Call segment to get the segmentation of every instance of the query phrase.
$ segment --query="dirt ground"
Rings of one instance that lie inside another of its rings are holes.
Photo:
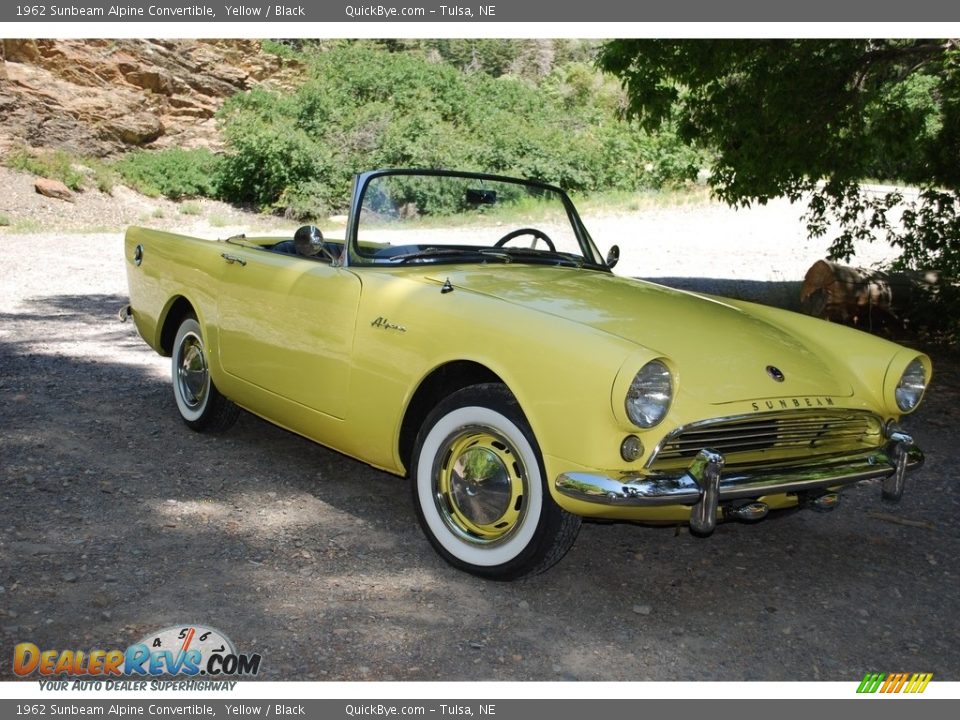
[[[168,361],[155,355],[115,313],[126,302],[120,234],[7,234],[0,237],[0,678],[10,678],[13,645],[29,641],[43,648],[122,648],[155,630],[182,623],[202,623],[225,632],[241,652],[262,654],[262,678],[277,680],[858,680],[868,671],[934,672],[934,680],[960,680],[960,552],[957,427],[960,422],[960,363],[938,354],[933,390],[924,408],[905,424],[929,457],[897,507],[881,503],[878,483],[867,482],[846,492],[841,507],[831,514],[796,513],[752,525],[722,525],[710,539],[696,539],[686,531],[587,522],[569,556],[545,575],[512,584],[485,582],[454,570],[438,559],[418,529],[405,480],[389,476],[246,415],[225,435],[191,433],[178,418],[168,378]],[[683,270],[710,275],[712,258],[687,256]]]

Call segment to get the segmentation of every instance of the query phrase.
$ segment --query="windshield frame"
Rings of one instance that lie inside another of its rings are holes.
[[[611,272],[585,227],[571,199],[561,188],[543,182],[493,174],[466,171],[408,168],[368,170],[355,176],[346,231],[346,251],[344,255],[344,265],[358,267],[398,267],[390,258],[372,258],[360,253],[358,237],[360,226],[359,220],[366,192],[372,180],[385,176],[421,176],[446,177],[514,184],[538,189],[554,193],[560,198],[583,257],[582,268]],[[440,256],[433,264],[453,262]],[[480,264],[482,260],[461,260],[466,264]]]

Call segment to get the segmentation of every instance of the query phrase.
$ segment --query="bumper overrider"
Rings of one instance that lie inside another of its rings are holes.
[[[884,447],[854,455],[811,460],[801,464],[760,469],[737,470],[724,474],[724,455],[711,449],[701,449],[683,474],[654,476],[625,474],[618,477],[586,472],[570,472],[559,475],[555,482],[556,490],[577,500],[606,505],[636,507],[683,505],[691,507],[690,528],[698,534],[708,534],[715,529],[718,507],[730,504],[730,514],[741,519],[760,519],[766,515],[766,506],[757,498],[780,494],[794,494],[806,498],[825,498],[829,490],[871,479],[883,479],[882,498],[895,503],[901,499],[907,472],[918,469],[924,463],[924,456],[908,434],[893,431]],[[830,493],[830,499],[820,506],[829,510],[837,499]]]

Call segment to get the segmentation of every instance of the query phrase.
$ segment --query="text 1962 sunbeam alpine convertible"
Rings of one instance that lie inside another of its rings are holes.
[[[182,418],[194,430],[222,430],[245,408],[269,421],[391,473],[410,476],[413,500],[423,530],[438,553],[453,565],[481,576],[510,579],[542,571],[558,561],[574,542],[582,517],[688,524],[696,534],[708,535],[719,521],[762,519],[771,510],[802,506],[831,510],[843,485],[881,478],[883,498],[899,500],[907,473],[923,464],[923,455],[897,421],[918,407],[932,373],[928,356],[851,329],[768,307],[683,292],[612,275],[618,250],[602,258],[566,194],[553,186],[503,177],[436,171],[385,170],[357,176],[344,237],[332,240],[310,225],[288,238],[235,237],[214,242],[132,227],[125,242],[131,313],[141,336],[159,353],[171,357],[174,396]]]

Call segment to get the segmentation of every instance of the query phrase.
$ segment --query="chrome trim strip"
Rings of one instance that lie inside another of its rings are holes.
[[[776,494],[793,493],[849,485],[863,480],[885,478],[884,493],[902,492],[902,477],[920,467],[924,461],[924,454],[906,434],[897,433],[884,448],[839,458],[817,459],[801,464],[733,472],[727,476],[720,473],[717,491],[717,502]],[[573,499],[610,506],[649,507],[673,505],[697,506],[708,493],[711,483],[708,476],[721,454],[702,450],[687,470],[678,475],[651,476],[627,473],[619,477],[587,472],[570,472],[560,474],[555,481],[557,491]]]

